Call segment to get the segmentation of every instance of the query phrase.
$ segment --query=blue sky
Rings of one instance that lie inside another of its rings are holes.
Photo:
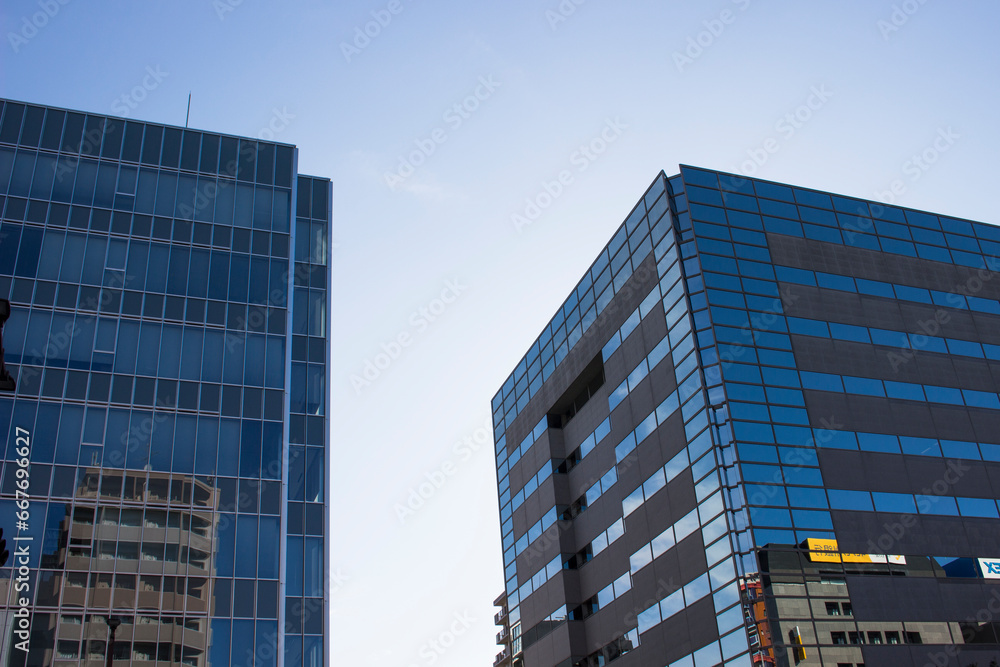
[[[495,652],[492,599],[503,589],[492,441],[484,435],[492,395],[656,174],[686,163],[868,198],[891,196],[897,204],[995,223],[995,161],[1000,152],[995,34],[1000,5],[984,1],[849,0],[802,3],[723,0],[699,2],[567,0],[466,3],[422,0],[266,3],[259,0],[181,0],[165,3],[6,0],[1,11],[0,96],[182,126],[190,91],[192,128],[272,138],[298,145],[300,172],[331,177],[334,184],[333,387],[333,599],[333,663],[385,667],[490,665]],[[421,506],[400,516],[410,494],[422,491]],[[381,363],[363,384],[366,363]]]

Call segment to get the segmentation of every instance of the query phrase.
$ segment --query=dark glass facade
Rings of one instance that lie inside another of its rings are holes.
[[[329,328],[328,294],[331,191],[330,180],[298,175],[295,146],[0,100],[0,297],[9,297],[12,312],[3,329],[4,361],[18,384],[15,392],[0,393],[0,428],[5,433],[0,498],[0,521],[9,542],[27,550],[0,572],[0,665],[104,665],[108,655],[108,616],[117,620],[114,664],[325,666],[327,523]],[[26,645],[22,617],[29,614]]]
[[[707,667],[717,665],[985,665],[1000,658],[1000,277],[1000,227],[689,167],[674,178],[660,174],[492,401],[506,587],[499,599],[497,665]]]

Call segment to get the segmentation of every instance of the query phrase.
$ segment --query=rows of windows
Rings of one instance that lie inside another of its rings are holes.
[[[203,616],[189,615],[153,615],[148,612],[136,614],[123,610],[122,614],[116,614],[121,624],[113,656],[114,660],[158,660],[174,664],[194,665],[203,659],[205,640],[208,635],[208,619]],[[62,614],[40,613],[34,616],[28,653],[47,664],[67,665],[63,660],[104,662],[107,648],[107,635],[106,615],[66,613]],[[143,638],[132,642],[132,637]],[[102,639],[86,639],[98,636]]]
[[[632,582],[630,573],[626,572],[598,592],[595,598],[593,611],[597,611],[604,608],[616,599],[622,596],[632,588]]]
[[[121,621],[115,652],[115,660],[159,660],[176,664],[196,664],[199,659],[203,639],[209,635],[205,617],[135,614],[123,607],[116,615]],[[31,654],[52,655],[57,659],[72,659],[81,658],[104,662],[107,628],[105,617],[97,614],[59,613],[58,634],[55,630],[57,614],[40,613],[33,615]],[[267,655],[272,655],[277,635],[277,624],[273,621],[255,622],[241,619],[247,609],[252,610],[256,601],[258,609],[272,607],[268,599],[271,594],[264,590],[275,582],[260,582],[259,596],[253,597],[253,582],[249,580],[251,595],[238,603],[235,621],[212,619],[211,646],[212,660],[222,660],[222,664],[235,664],[248,655],[256,655],[259,664]],[[297,600],[295,606],[290,605],[285,621],[290,628],[305,628],[309,634],[320,634],[323,603],[320,598]],[[304,638],[286,638],[286,660],[296,660],[285,663],[317,667],[322,665],[322,636],[308,636]],[[63,639],[77,635],[90,636],[92,628],[99,628],[103,639],[95,640]],[[233,661],[229,661],[231,636],[234,629],[239,635],[232,638]],[[131,642],[121,637],[143,636],[143,641]],[[122,575],[120,590],[126,591],[127,579]],[[263,618],[277,618],[275,613],[259,614]],[[256,653],[254,647],[254,628],[257,632]],[[179,643],[182,633],[186,634],[186,642]],[[228,614],[230,602],[224,604]]]
[[[575,663],[581,667],[602,667],[633,650],[638,644],[638,636],[636,631],[632,630],[630,633],[614,639],[610,642],[602,646],[580,661]]]
[[[563,605],[540,622],[528,630],[523,637],[523,648],[527,648],[539,639],[555,629],[556,625],[567,620],[582,620],[611,604],[616,599],[631,590],[632,583],[630,575],[626,572],[595,595],[581,604],[571,609],[567,605]],[[634,629],[625,635],[625,640],[633,648],[638,645],[639,638],[637,633]],[[586,664],[603,665],[604,654],[595,662]],[[618,652],[613,657],[617,657],[623,653]]]
[[[640,507],[656,493],[689,467],[688,450],[690,449],[697,454],[706,451],[706,444],[710,440],[704,435],[699,437],[699,441],[683,449],[662,467],[658,469],[653,473],[640,485],[622,500],[622,514],[626,517]],[[700,470],[692,473],[700,478],[709,470]],[[715,461],[709,459],[703,459],[706,465]]]
[[[888,453],[1000,462],[1000,445],[989,443],[860,432],[822,429],[816,432],[816,445],[820,447]],[[742,460],[751,461],[771,462],[777,460],[773,447],[758,445],[746,445],[740,444],[740,455]]]
[[[79,207],[92,207],[105,210],[100,215],[107,221],[111,210],[159,216],[185,222],[190,235],[191,221],[287,233],[289,229],[290,189],[241,183],[231,179],[179,174],[175,171],[137,168],[115,162],[54,156],[23,149],[16,151],[0,148],[0,193],[22,200],[8,205],[11,215],[4,216],[19,221],[18,211],[25,209],[29,220],[65,227],[71,203],[84,224],[90,212]]]
[[[501,486],[501,523],[507,527],[512,512],[505,503],[509,490],[504,488],[509,468],[523,455],[525,447],[519,447],[509,461],[506,455],[505,424],[510,424],[553,370],[631,276],[633,270],[649,252],[654,238],[659,239],[669,230],[669,216],[664,216],[667,206],[662,183],[658,181],[647,194],[649,206],[656,205],[655,219],[660,220],[650,237],[645,204],[639,205],[598,259],[542,335],[534,344],[493,400],[499,478]],[[520,620],[519,600],[511,600],[510,620],[513,624]],[[509,574],[515,556],[513,548],[508,548],[504,555],[505,568]],[[516,573],[508,584],[508,588],[517,585]]]
[[[666,279],[660,283],[673,281],[664,300],[668,332],[666,336],[638,366],[623,383],[626,390],[634,388],[665,355],[669,344],[671,359],[683,359],[679,364],[675,362],[674,371],[677,388],[628,435],[615,448],[616,462],[620,463],[647,437],[677,411],[680,406],[686,423],[685,429],[689,442],[708,424],[697,415],[704,417],[704,402],[700,399],[701,379],[698,369],[698,359],[694,351],[695,344],[684,298],[678,271],[680,262],[675,262],[667,272]],[[613,409],[627,393],[618,388],[609,397],[609,409]],[[679,299],[677,303],[666,306],[667,302],[675,298]]]
[[[94,403],[155,408],[159,410],[186,412],[197,411],[231,417],[277,421],[282,419],[282,391],[250,387],[160,379],[117,374],[96,373],[29,366],[20,366],[17,390],[18,397],[62,398],[67,404],[83,400]],[[294,430],[293,442],[307,442],[318,445],[312,438],[307,441],[304,427]],[[306,406],[305,395],[296,392],[295,406]],[[322,398],[321,387],[316,396]]]
[[[567,605],[563,604],[536,624],[522,633],[520,631],[520,623],[512,625],[512,644],[515,655],[521,651],[528,648],[540,639],[553,631],[560,625],[570,619],[570,613]]]
[[[836,509],[934,515],[991,518],[1000,518],[997,501],[992,499],[957,497],[929,494],[913,494],[827,489],[831,508]],[[776,494],[775,499],[780,500],[781,496]]]
[[[556,472],[565,473],[581,463],[586,457],[597,445],[601,443],[606,436],[610,434],[611,428],[610,415],[585,438],[581,445],[572,451],[569,456],[556,466]]]
[[[615,521],[606,529],[602,531],[591,541],[590,546],[592,551],[593,557],[595,557],[622,536],[625,532],[624,518]]]
[[[534,529],[539,535],[550,526],[541,527],[543,523],[551,524],[555,519],[555,508],[551,508],[547,514],[518,539],[518,543],[525,542],[519,550],[516,546],[513,528],[513,512],[516,506],[520,506],[530,493],[525,494],[525,487],[531,484],[531,492],[535,491],[541,483],[550,476],[553,470],[553,462],[544,461],[537,472],[530,476],[526,485],[520,489],[512,502],[510,496],[510,487],[509,470],[548,428],[548,417],[544,414],[533,429],[498,467],[502,530],[505,570],[517,570],[514,566],[516,555],[526,549],[528,541],[534,541],[527,535]],[[518,578],[514,571],[507,582],[508,589],[516,589]],[[505,447],[505,436],[497,441],[498,460]],[[546,519],[551,514],[551,520]]]
[[[572,504],[564,518],[571,518],[591,505],[617,481],[616,467],[612,469],[585,491],[581,498]],[[543,465],[542,469],[525,484],[515,497],[512,508],[516,509],[527,496],[537,488],[552,473]],[[580,460],[593,449],[597,442],[610,432],[610,416],[588,436],[577,452]],[[653,290],[642,306],[633,313],[634,325],[622,327],[617,334],[620,343],[622,334],[626,337],[637,325],[641,318],[640,311],[647,312],[655,305],[659,298],[659,289],[654,286]],[[544,431],[546,421],[543,419],[521,444],[516,453],[511,455],[510,460],[516,461],[520,456],[522,451],[531,446],[540,435],[539,430]],[[652,354],[648,357],[656,360],[650,362],[654,367],[669,347],[665,338],[663,344],[657,347],[662,349],[662,354]],[[530,529],[527,534],[520,539],[526,541],[523,547],[515,549],[515,555],[521,553],[536,536],[532,538]],[[543,526],[544,518],[532,528],[538,528],[537,532],[539,536],[549,526]],[[505,497],[501,494],[501,503],[505,502]],[[636,384],[643,378],[639,378],[634,380]],[[605,351],[610,349],[605,345]],[[554,513],[555,507],[549,513]],[[614,353],[612,349],[608,354]]]
[[[514,544],[514,556],[524,553],[535,540],[539,538],[551,528],[555,524],[559,517],[556,507],[552,507],[522,535],[517,540]],[[513,541],[513,533],[509,533],[504,540],[504,549],[510,548],[509,542]]]
[[[698,650],[666,665],[663,667],[714,667],[724,662],[725,667],[751,667],[751,659],[745,652],[749,649],[745,632],[739,629],[722,638],[705,646]]]
[[[545,432],[548,427],[548,421],[547,414],[543,416],[530,432],[526,435],[517,448],[509,452],[503,463],[498,468],[501,478],[506,477],[506,473],[513,467],[528,450]],[[502,452],[505,445],[505,438],[501,438],[497,443],[497,447],[498,453]]]
[[[621,326],[611,337],[602,349],[602,358],[606,363],[618,348],[638,326],[641,322],[652,310],[661,296],[658,284],[653,284],[650,293],[630,315]]]
[[[556,557],[532,576],[530,580],[517,589],[516,580],[507,581],[508,600],[513,599],[512,607],[538,588],[560,570],[569,569],[577,569],[590,561],[625,534],[624,519],[619,519],[610,526],[602,531],[583,549],[579,553],[567,559],[561,554]],[[632,583],[627,573],[617,581],[618,596],[627,589],[622,581],[627,580],[629,589]],[[595,607],[591,611],[595,611],[600,607]],[[607,588],[612,588],[614,583]]]
[[[997,300],[984,298],[952,292],[945,292],[879,281],[775,265],[774,270],[778,280],[788,283],[798,284],[892,299],[992,314],[1000,314],[1000,305]]]
[[[92,573],[42,569],[37,571],[37,581],[31,581],[33,590],[37,590],[36,604],[40,607],[58,607],[61,601],[62,608],[67,611],[78,611],[82,607],[106,610],[110,608],[119,609],[126,614],[131,610],[160,610],[203,614],[209,611],[209,593],[213,588],[206,576],[161,576],[157,574],[147,574],[100,572]],[[277,586],[272,589],[276,598]]]
[[[722,510],[722,494],[716,494],[709,503],[704,503],[679,519],[633,553],[630,557],[630,573],[634,574],[692,534],[703,525],[702,537],[706,544],[711,544],[706,549],[706,556],[710,568],[732,553],[727,535],[728,526],[725,516],[717,516]],[[713,545],[712,541],[724,538]]]
[[[270,383],[267,359],[271,338],[279,341],[272,356],[284,367],[283,339],[259,336],[262,346],[247,341],[244,330],[285,334],[285,312],[226,307],[225,298],[246,301],[262,291],[264,303],[286,305],[288,262],[283,260],[279,284],[271,285],[271,262],[260,275],[253,274],[256,255],[287,257],[293,148],[117,121],[30,107],[23,124],[9,113],[0,120],[0,139],[42,146],[43,152],[0,150],[0,189],[11,195],[0,199],[6,218],[29,223],[2,228],[9,277],[0,277],[0,293],[10,293],[17,303],[130,316],[225,325],[242,333],[228,335],[209,365],[221,373],[217,382],[201,382],[206,350],[191,364],[180,363],[188,342],[202,348],[206,339],[185,328],[174,355],[163,350],[182,328],[97,316],[88,318],[38,312],[24,315],[23,337],[38,342],[40,353],[20,368],[24,388],[42,396],[155,403],[158,399],[181,410],[204,408],[256,419],[210,422],[192,415],[64,406],[64,414],[37,416],[35,452],[57,465],[33,462],[31,485],[67,497],[83,485],[85,498],[124,498],[123,502],[156,502],[156,498],[131,496],[127,477],[91,475],[86,466],[98,465],[197,472],[221,490],[239,484],[240,510],[264,515],[218,514],[222,562],[238,553],[249,582],[275,569],[279,534],[264,527],[278,522],[270,488],[281,476],[281,371]],[[326,337],[326,271],[300,271],[296,265],[292,328],[298,334],[291,354],[300,362],[292,369],[290,441],[325,444],[325,346],[311,344]],[[291,446],[288,509],[289,554],[298,542],[301,566],[290,565],[290,595],[322,596],[323,575],[309,564],[322,562],[324,450]],[[296,259],[315,264],[327,263],[329,183],[320,179],[300,178],[297,214],[308,219],[297,221]],[[225,164],[221,179],[120,164],[96,158],[134,160],[190,171],[210,165],[212,150]],[[220,603],[219,613],[253,617],[255,597],[231,588],[230,600]],[[291,660],[320,660],[321,640],[287,638]],[[322,605],[310,622],[290,608],[288,633],[322,634]],[[129,538],[114,546],[118,564],[128,563],[133,551],[156,558],[156,546]],[[270,477],[254,494],[244,494],[244,481],[215,474]],[[221,629],[212,646],[228,664],[229,633]],[[85,118],[88,124],[80,147],[62,143]],[[95,158],[71,159],[44,152],[61,146]],[[95,341],[93,356],[73,355],[77,339]],[[124,339],[132,340],[134,368],[117,367],[130,357],[119,348]],[[117,238],[132,233],[173,243],[167,245]],[[33,113],[45,119],[45,133],[32,138]],[[48,317],[46,334],[34,337],[35,316]],[[239,257],[186,245],[233,247]],[[111,542],[99,541],[90,548],[96,563]],[[252,623],[233,642],[255,641]],[[226,263],[226,275],[214,275],[216,256]],[[230,294],[235,270],[238,293],[246,285],[247,295]],[[249,368],[250,346],[258,347],[254,370]],[[69,444],[74,424],[78,431],[75,454]],[[277,613],[258,608],[256,616],[275,619]],[[283,171],[274,190],[274,164]],[[15,419],[36,418],[13,408]],[[228,443],[226,456],[219,457],[219,442]],[[85,556],[85,545],[74,544],[75,553]],[[266,643],[258,625],[257,648]],[[145,337],[154,353],[142,352]],[[161,352],[174,359],[163,367]]]
[[[612,469],[585,491],[582,497],[571,505],[570,512],[574,516],[596,501],[617,480],[616,469]],[[610,431],[610,416],[596,428],[573,454],[573,465],[578,464]],[[544,463],[539,472],[532,476],[513,499],[512,509],[517,509],[530,494],[546,479],[552,474]],[[546,428],[547,423],[545,417],[522,442],[518,449],[508,459],[508,466],[520,459],[523,451],[530,447]],[[509,486],[509,478],[505,477],[501,482],[501,503],[505,503],[507,499],[505,492]],[[654,288],[652,296],[650,308],[655,304],[659,294],[658,290]],[[529,542],[535,540],[530,529],[518,542],[527,538]],[[515,555],[521,553],[528,544],[515,550]],[[639,315],[639,308],[634,314],[638,325]],[[544,518],[532,528],[539,527],[544,522]],[[549,527],[543,526],[536,532],[540,533]],[[636,327],[632,326],[625,335],[627,335]],[[555,507],[549,513],[554,513]],[[664,344],[663,349],[668,349]]]
[[[946,247],[912,242],[863,232],[876,226],[884,228],[888,223],[868,219],[842,214],[836,214],[836,220],[818,224],[757,214],[755,209],[737,216],[732,215],[735,211],[692,203],[692,215],[703,221],[725,224],[728,217],[731,222],[739,216],[741,225],[752,229],[820,241],[852,246],[866,249],[977,268],[987,267],[983,252],[994,253],[1000,246],[995,242],[948,234],[947,245],[969,247],[972,252],[947,247],[944,240],[938,241],[936,237],[943,236],[938,232],[914,229],[914,237],[929,237]],[[761,200],[768,204],[760,209],[775,209],[775,204]],[[800,206],[805,215],[810,215],[811,211]],[[901,225],[893,225],[898,228],[907,229]],[[726,245],[711,244],[717,248]],[[844,229],[837,229],[838,224]]]
[[[256,387],[281,388],[284,383],[285,338],[252,333],[212,331],[199,327],[162,324],[158,321],[135,321],[35,309],[28,313],[16,307],[3,328],[8,349],[23,351],[13,362],[58,368],[107,370],[122,374],[152,376],[159,378],[234,384]]]
[[[287,542],[286,560],[287,594],[292,597],[322,597],[324,593],[324,538],[320,536],[289,536]]]
[[[592,505],[616,483],[618,479],[617,472],[617,467],[613,465],[604,475],[591,485],[575,503],[581,512]],[[573,507],[570,512],[574,512]]]
[[[849,244],[919,257],[915,249],[927,253],[927,258],[952,263],[981,266],[983,261],[967,253],[995,255],[997,246],[990,242],[1000,242],[1000,232],[994,227],[962,220],[824,193],[688,168],[682,168],[688,198],[710,207],[692,205],[692,215],[726,225],[725,217],[716,206],[764,214],[764,221],[775,225],[775,231],[829,241]],[[784,220],[769,216],[782,216]]]
[[[738,650],[736,645],[732,647],[733,652],[727,658],[746,650],[746,633],[742,629],[743,622],[742,610],[738,604],[740,600],[739,586],[731,560],[725,560],[721,564],[691,580],[638,614],[638,628],[640,636],[655,626],[706,597],[711,596],[716,610],[729,610],[716,614],[717,622],[722,630],[719,635],[738,627],[738,634],[742,635],[742,648]],[[718,657],[715,662],[704,663],[710,665],[714,665],[721,661]]]
[[[279,576],[278,562],[280,538],[279,518],[247,514],[239,515],[219,514],[217,520],[217,535],[214,546],[215,553],[211,561],[216,577],[278,580]],[[308,573],[315,595],[321,594],[322,580],[316,578],[321,572],[319,561],[311,563]],[[237,615],[252,616],[252,610],[239,610]],[[322,538],[295,538],[318,541]],[[319,552],[314,558],[322,555],[321,546]]]
[[[504,429],[501,424],[510,424],[531,397],[603,310],[666,231],[670,224],[669,216],[664,216],[668,207],[662,180],[658,178],[601,254],[511,375],[493,400],[494,424],[499,435]]]
[[[225,619],[213,618],[209,656],[209,665],[235,665],[243,663],[249,656],[253,656],[253,664],[270,665],[277,664],[274,657],[278,634],[276,621],[243,619]],[[322,636],[303,636],[285,633],[285,664],[307,667],[322,667],[324,663]],[[322,614],[321,609],[310,616],[319,627],[309,627],[310,632],[320,635],[322,630]]]
[[[211,520],[217,532],[214,538],[200,537],[191,530],[170,527],[171,513],[166,515],[167,528],[157,528],[158,518],[152,514],[141,528],[113,523],[86,524],[86,514],[93,516],[93,508],[79,506],[73,511],[72,532],[70,532],[68,506],[57,503],[35,503],[31,510],[33,524],[46,527],[44,534],[34,528],[18,536],[42,543],[42,547],[31,556],[30,568],[58,566],[68,571],[84,570],[84,574],[69,572],[69,585],[87,587],[86,570],[127,573],[155,574],[158,568],[160,573],[197,575],[210,573],[214,576],[278,579],[279,516],[217,514]],[[322,595],[322,577],[314,576],[322,553],[322,537],[297,537],[298,541],[313,545],[304,562],[311,567],[305,581],[310,595]],[[14,501],[3,501],[12,511]],[[122,512],[137,512],[132,508],[125,507]],[[75,595],[76,605],[85,603]],[[208,522],[207,515],[200,520]]]
[[[516,593],[517,599],[523,599],[538,589],[557,574],[563,569],[562,556],[558,555],[548,563],[537,571],[534,575],[530,577],[517,589]]]
[[[730,369],[752,369],[757,377],[753,381],[762,384],[760,367],[732,363],[736,360],[795,367],[790,344],[781,316],[784,306],[770,263],[770,257],[755,201],[742,195],[725,196],[729,211],[691,204],[691,213],[686,212],[688,196],[696,200],[701,193],[689,181],[689,174],[696,180],[706,173],[682,168],[684,194],[674,191],[691,305],[710,401],[723,407],[715,409],[715,420],[726,466],[734,456],[733,429],[741,426],[740,416],[759,407],[726,398],[722,391],[722,371],[718,361],[726,361],[726,380],[742,377]],[[674,663],[678,665],[715,664],[727,658],[731,664],[745,664],[749,659],[739,655],[748,649],[741,606],[737,605],[717,615],[719,636],[736,627],[736,632]],[[741,552],[751,549],[749,526],[756,507],[734,512],[733,539]],[[783,388],[773,386],[768,397],[793,407],[774,407],[783,419],[799,420],[805,415],[797,415],[802,398]],[[731,570],[729,555],[732,551],[727,533],[706,549],[714,563],[720,556]],[[699,501],[719,487],[719,471],[715,471],[696,485]],[[716,457],[709,455],[691,467],[696,480],[707,472]],[[727,499],[729,507],[739,508],[747,504],[741,493],[729,492]],[[652,558],[653,542],[646,551],[637,552],[635,567],[641,567]],[[720,228],[690,221],[692,216],[732,226]],[[797,468],[808,461],[795,460],[796,469],[819,477],[819,469]],[[660,621],[662,610],[648,611],[650,625]],[[756,563],[743,558],[746,572],[756,571]],[[637,505],[645,497],[640,486],[633,499]],[[650,482],[650,491],[654,493],[660,485],[658,477]],[[707,545],[716,537],[703,530],[703,540]],[[739,294],[720,292],[718,287],[741,290]],[[672,534],[668,531],[660,546],[666,548]],[[752,532],[758,544],[763,536],[757,528]],[[698,274],[701,268],[707,269],[704,279]],[[709,321],[709,302],[714,323]],[[740,278],[713,271],[737,274]],[[693,248],[697,236],[698,252]]]
[[[1000,346],[972,341],[940,337],[921,333],[911,333],[818,320],[788,317],[786,319],[790,333],[815,337],[850,341],[894,347],[902,351],[922,351],[995,360],[1000,360]]]
[[[675,290],[675,294],[671,300],[671,305],[683,295],[683,287],[679,284],[680,274],[680,264],[675,262],[673,268],[669,264],[661,269],[661,274],[666,278],[661,280],[661,285],[667,285]],[[687,343],[693,351],[693,337],[690,333],[690,325],[684,315],[686,311],[686,304],[682,303],[675,308],[677,312],[673,315],[672,319],[668,317],[668,329],[677,324],[680,319],[685,320],[685,329],[676,329],[676,337],[682,339],[686,337]],[[691,435],[695,435],[694,431],[703,431],[707,425],[707,418],[703,420],[697,419],[695,414],[685,415],[691,419]],[[663,244],[663,250],[658,253],[658,258],[666,255],[673,246],[672,240],[669,245]],[[692,408],[696,412],[700,409],[704,417],[703,403],[695,407],[692,401]],[[700,378],[690,392],[694,393],[700,386]],[[706,440],[710,440],[707,431],[705,431]],[[642,378],[636,378],[637,384]],[[718,483],[716,476],[715,480],[716,488]],[[622,334],[618,332],[619,340]],[[696,363],[694,357],[690,360]],[[654,429],[655,427],[655,412],[654,414]],[[624,530],[624,525],[622,525],[622,533]],[[600,547],[598,544],[598,549],[593,550],[598,551]],[[626,382],[626,387],[630,386]],[[714,456],[712,460],[714,465]]]
[[[53,306],[57,312],[71,310],[76,312],[81,323],[99,316],[112,317],[132,321],[139,318],[183,322],[195,325],[200,329],[228,328],[233,336],[240,336],[243,331],[254,333],[286,334],[286,311],[284,307],[248,306],[244,303],[228,303],[221,301],[149,294],[110,287],[81,286],[74,284],[11,278],[0,275],[0,293],[9,294],[15,313],[22,312],[18,307],[33,304],[38,312],[48,313]],[[324,361],[326,347],[320,344],[309,351],[308,360]],[[99,362],[109,366],[111,358],[106,351],[98,350],[93,358]],[[300,322],[308,311],[304,309],[295,314],[295,324],[301,328]],[[314,313],[323,313],[318,303]]]
[[[186,573],[188,566],[200,570],[207,570],[210,563],[210,554],[206,551],[189,546],[174,544],[163,544],[161,537],[150,542],[140,542],[123,539],[119,540],[112,535],[111,539],[101,540],[96,543],[96,547],[73,545],[68,551],[67,567],[72,567],[75,559],[84,559],[89,562],[91,558],[108,561],[116,560],[115,567],[122,571],[134,571],[135,561],[142,561],[142,570],[151,571],[150,564],[168,564],[171,571]]]
[[[659,342],[647,356],[640,361],[637,365],[615,389],[609,395],[609,410],[613,411],[617,406],[631,391],[635,389],[648,374],[670,351],[670,341],[666,336]],[[686,361],[694,363],[694,359],[690,356]]]
[[[867,631],[867,642],[865,631],[831,631],[830,636],[830,643],[836,645],[843,645],[883,644],[897,645],[901,643],[914,644],[922,644],[922,640],[919,632],[903,632],[902,643],[899,631],[886,631],[884,642],[882,632],[878,631]]]
[[[0,233],[6,234],[0,259],[4,274],[49,281],[141,292],[284,307],[289,275],[288,260],[271,259],[227,251],[192,248],[167,243],[112,239],[81,233],[55,231],[7,223],[0,229]],[[322,284],[323,273],[318,271],[308,274]]]
[[[95,407],[66,406],[45,402],[0,400],[0,424],[10,424],[27,429],[33,433],[32,465],[48,464],[110,466],[173,472],[280,479],[282,430],[281,422],[228,419],[216,417]],[[7,459],[14,460],[14,442],[9,441]]]
[[[306,667],[320,667],[324,638],[311,636],[323,634],[325,628],[324,597],[327,592],[325,561],[326,537],[298,537],[299,533],[326,536],[324,513],[328,429],[326,421],[326,367],[306,362],[326,359],[328,324],[326,270],[316,270],[327,264],[330,240],[329,180],[299,176],[298,183],[294,256],[295,260],[292,323],[293,336],[289,428],[291,442],[308,442],[322,447],[289,447],[291,457],[302,449],[306,455],[298,457],[304,469],[290,463],[288,474],[306,476],[311,481],[289,493],[289,500],[306,499],[307,503],[289,502],[287,515],[285,641],[285,664]],[[323,275],[323,282],[316,282],[315,275]]]
[[[1000,396],[995,392],[989,392],[934,385],[925,385],[872,378],[805,371],[799,371],[802,387],[806,389],[912,400],[924,402],[940,403],[981,408],[1000,409]]]
[[[521,506],[526,498],[530,496],[546,480],[553,474],[553,465],[551,461],[544,461],[539,467],[537,472],[529,476],[523,486],[514,496],[511,502],[511,511],[515,510]]]
[[[256,229],[218,225],[213,227],[209,222],[178,220],[165,217],[73,205],[7,196],[5,208],[3,204],[4,197],[0,194],[0,209],[6,222],[28,223],[23,226],[32,230],[47,224],[48,230],[67,229],[88,232],[95,237],[119,241],[125,238],[148,239],[167,242],[185,247],[214,247],[241,253],[287,258],[289,254],[289,235],[285,233]],[[316,254],[325,254],[325,243],[317,246]],[[314,235],[311,231],[304,236],[308,242]],[[326,241],[324,234],[318,240]]]
[[[697,510],[678,522],[683,539],[702,523],[702,538],[709,545],[714,563],[722,561],[711,570],[722,578],[720,567],[729,569],[735,577],[732,560],[725,557],[731,552],[724,516],[711,523],[724,509],[716,458],[711,451],[712,441],[704,397],[688,401],[682,409],[688,446],[668,464],[670,478],[674,477],[692,461],[697,461],[692,468],[697,498],[706,520],[699,523]],[[707,303],[692,240],[691,221],[679,213],[680,257],[672,240],[669,244],[665,241],[656,249],[662,292],[677,294],[664,299],[668,330],[681,323],[684,327],[668,333],[669,341],[680,339],[693,350],[695,337],[690,322],[700,331],[697,335],[706,367],[706,377],[714,377],[709,371],[718,358],[705,344],[712,341],[705,309]],[[678,390],[650,415],[635,432],[637,442],[678,408],[678,396],[702,396],[697,354],[693,353],[675,369]],[[727,659],[747,651],[746,634],[739,629],[735,633],[696,652],[699,664],[715,664],[722,660],[722,646],[726,645]],[[622,502],[626,516],[667,483],[666,469],[657,472]],[[637,571],[653,560],[654,545],[650,542],[630,557],[630,571]],[[663,620],[658,604],[639,617],[639,634]],[[699,582],[710,578],[707,572],[689,585],[687,605],[702,598]],[[656,538],[655,550],[661,552],[668,549],[668,536],[676,543],[675,525]],[[622,459],[636,446],[627,441],[617,455]],[[685,606],[684,588],[674,596]],[[679,212],[684,208],[683,195],[677,197],[675,191]],[[675,360],[684,357],[687,351],[677,352],[670,353]],[[739,611],[731,628],[743,624]],[[677,298],[684,296],[685,286],[688,297],[673,305]],[[679,282],[683,262],[684,283]],[[717,386],[708,388],[710,394],[719,390]],[[729,629],[720,627],[720,635]],[[729,606],[727,602],[717,609]]]
[[[0,123],[0,142],[53,151],[166,167],[209,174],[225,174],[241,181],[292,187],[294,147],[249,139],[207,133],[51,108],[44,108],[7,101],[3,106],[3,117]]]

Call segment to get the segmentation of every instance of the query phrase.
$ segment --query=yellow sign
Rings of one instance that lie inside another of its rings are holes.
[[[851,563],[882,563],[905,564],[905,556],[888,556],[875,554],[843,553],[839,552],[837,541],[829,539],[807,538],[806,542],[810,560],[814,562]]]
[[[793,630],[790,632],[794,655],[796,664],[807,659],[807,655],[800,632],[799,626],[795,626]]]

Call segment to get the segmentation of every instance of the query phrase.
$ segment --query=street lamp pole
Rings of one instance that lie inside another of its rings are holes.
[[[115,645],[115,640],[116,630],[121,623],[120,619],[110,616],[105,618],[110,631],[109,636],[107,651],[106,667],[112,667],[113,663],[113,657]]]

